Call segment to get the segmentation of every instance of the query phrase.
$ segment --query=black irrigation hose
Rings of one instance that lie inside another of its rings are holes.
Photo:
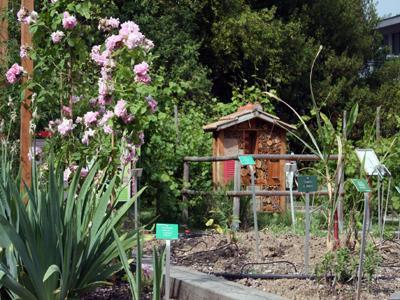
[[[400,268],[400,265],[380,265],[380,267],[391,268]]]
[[[220,273],[210,273],[216,276],[220,276],[230,280],[237,279],[251,278],[254,279],[315,279],[318,277],[314,275],[298,274],[256,274],[234,273],[226,273],[222,272]]]
[[[295,273],[297,273],[297,269],[294,263],[285,260],[281,260],[279,261],[264,262],[260,263],[247,263],[242,266],[240,270],[241,275],[242,274],[246,274],[247,273],[243,273],[243,269],[247,266],[252,265],[263,265],[276,264],[283,263],[291,265],[294,269]]]

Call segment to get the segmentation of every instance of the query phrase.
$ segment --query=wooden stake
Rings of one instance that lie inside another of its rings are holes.
[[[30,122],[32,117],[30,109],[31,100],[30,100],[32,93],[29,89],[25,89],[24,94],[24,99],[21,104],[20,115],[21,113],[20,136],[20,156],[22,183],[21,188],[23,188],[24,182],[27,186],[31,186],[31,179],[32,175],[31,164],[30,160],[28,159],[28,155],[31,145]],[[32,36],[29,30],[29,25],[25,24],[21,24],[21,45],[28,47],[32,47]],[[33,61],[28,57],[22,58],[22,66],[29,76],[24,76],[23,81],[24,83],[33,76]],[[30,12],[34,10],[34,0],[21,0],[21,6],[26,8]]]
[[[381,106],[378,106],[376,112],[376,140],[377,142],[380,141],[381,137],[381,118],[380,116]]]
[[[7,53],[7,45],[9,36],[8,31],[8,20],[7,16],[8,6],[8,0],[0,0],[0,65],[5,65]]]

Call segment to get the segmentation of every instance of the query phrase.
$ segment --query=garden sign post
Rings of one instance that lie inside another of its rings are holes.
[[[357,292],[357,300],[361,299],[360,298],[361,290],[361,284],[363,273],[364,254],[365,250],[367,226],[369,218],[369,193],[372,191],[368,184],[367,180],[363,179],[352,179],[351,181],[356,188],[358,192],[364,193],[364,212],[362,230],[362,234],[360,254],[358,273]]]
[[[305,235],[304,258],[304,273],[308,275],[309,269],[309,253],[310,231],[310,210],[309,201],[310,203],[309,193],[317,191],[317,176],[298,176],[298,191],[306,193],[305,199],[306,197],[305,208]]]
[[[239,156],[239,158],[241,165],[245,166],[249,166],[251,175],[252,198],[253,216],[254,224],[254,228],[256,240],[256,252],[257,258],[260,262],[260,253],[259,249],[260,245],[260,241],[258,229],[257,212],[256,202],[255,187],[255,172],[254,168],[255,162],[253,157],[249,155],[242,155],[244,156]]]
[[[285,173],[286,183],[289,188],[290,194],[291,215],[292,219],[292,223],[293,231],[295,231],[296,222],[295,215],[294,203],[293,190],[294,177],[295,177],[297,170],[297,165],[295,161],[291,161],[293,162],[286,163],[285,166]]]
[[[169,300],[170,292],[170,268],[171,244],[171,240],[175,240],[178,239],[178,224],[156,224],[156,239],[165,240],[166,240],[166,253],[165,276],[165,294],[164,298],[165,300]]]

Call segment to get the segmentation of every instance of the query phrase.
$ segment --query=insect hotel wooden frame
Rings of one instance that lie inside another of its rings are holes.
[[[212,132],[213,136],[213,156],[219,156],[251,154],[285,154],[287,149],[286,135],[287,129],[295,129],[295,127],[282,121],[277,117],[263,111],[260,105],[256,104],[249,104],[242,107],[236,112],[223,117],[215,122],[204,126],[203,129],[207,132]],[[257,159],[255,167],[255,182],[257,190],[262,190],[285,191],[285,176],[284,167],[285,161],[281,160],[273,160]],[[223,186],[228,184],[235,179],[235,159],[213,163],[213,182],[215,186]],[[260,196],[259,201],[258,210],[266,212],[281,212],[285,211],[286,205],[285,197],[281,196]],[[240,189],[245,190],[249,189],[250,185],[250,176],[248,168],[240,167]]]

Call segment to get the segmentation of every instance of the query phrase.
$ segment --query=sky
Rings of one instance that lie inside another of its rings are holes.
[[[391,16],[399,15],[400,13],[400,0],[376,0],[377,4],[377,8],[378,16],[381,17],[388,17],[390,13]]]

